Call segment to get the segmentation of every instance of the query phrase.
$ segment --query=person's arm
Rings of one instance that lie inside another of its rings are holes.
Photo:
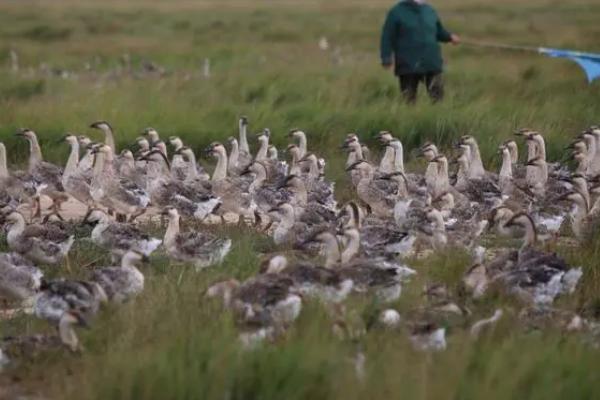
[[[447,31],[441,22],[441,21],[438,16],[437,25],[437,40],[441,42],[447,43],[450,42],[454,44],[456,44],[460,42],[460,40],[459,36],[451,33]]]
[[[381,62],[384,67],[391,67],[394,63],[393,59],[394,45],[395,40],[394,36],[395,32],[395,18],[392,11],[390,11],[387,16],[384,24],[382,30],[380,46],[380,50]]]

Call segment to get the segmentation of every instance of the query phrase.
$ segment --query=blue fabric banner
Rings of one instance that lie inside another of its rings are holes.
[[[543,54],[553,57],[570,59],[578,64],[585,72],[589,83],[600,77],[600,54],[587,53],[557,49],[539,48],[538,51]]]

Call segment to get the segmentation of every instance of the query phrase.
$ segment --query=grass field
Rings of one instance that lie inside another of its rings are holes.
[[[309,134],[309,147],[328,158],[328,176],[338,182],[339,201],[349,198],[339,145],[344,135],[353,130],[375,148],[374,133],[386,128],[401,138],[408,152],[428,138],[445,146],[467,132],[479,137],[486,164],[497,166],[496,146],[518,127],[533,127],[546,134],[550,160],[565,159],[564,147],[575,133],[600,121],[600,82],[588,86],[576,64],[531,54],[481,50],[465,46],[445,47],[447,96],[445,103],[432,106],[423,95],[415,108],[406,107],[399,99],[396,79],[378,65],[379,30],[390,1],[246,1],[62,1],[0,1],[0,139],[7,144],[11,164],[24,164],[27,146],[12,136],[18,127],[28,127],[38,132],[47,160],[65,163],[67,148],[56,141],[67,132],[82,132],[100,139],[87,125],[102,118],[114,125],[120,147],[130,146],[145,126],[153,126],[164,136],[179,135],[197,150],[237,132],[237,116],[249,115],[252,131],[270,127],[277,145],[285,145],[289,128],[300,127]],[[359,340],[340,341],[331,333],[331,321],[318,304],[309,304],[284,340],[254,352],[240,352],[230,314],[202,297],[209,283],[227,277],[245,278],[255,273],[261,258],[257,251],[271,247],[268,240],[235,228],[222,228],[235,242],[224,266],[198,274],[157,257],[145,270],[148,284],[142,296],[124,306],[103,311],[90,330],[81,332],[86,351],[80,355],[50,354],[2,375],[0,387],[62,399],[310,399],[409,398],[429,399],[560,398],[600,398],[599,354],[577,336],[553,331],[526,333],[516,328],[518,306],[495,296],[478,306],[472,320],[489,315],[500,304],[508,314],[491,334],[473,342],[460,326],[449,327],[449,350],[435,355],[415,353],[402,333],[374,331]],[[550,0],[514,1],[452,0],[435,2],[447,28],[468,39],[517,44],[600,51],[600,3],[592,0],[561,2]],[[561,255],[585,270],[578,292],[558,304],[589,317],[600,317],[600,241],[592,240],[580,248],[557,248]],[[470,262],[468,256],[454,250],[413,263],[419,274],[394,306],[402,313],[419,304],[421,288],[428,281],[444,281],[454,288]],[[24,316],[1,324],[2,334],[48,331],[46,324]],[[108,262],[99,250],[79,241],[71,255],[72,265]],[[357,325],[380,306],[365,299],[355,299],[349,323]],[[352,360],[360,349],[366,354],[365,377],[358,380]],[[165,70],[164,76],[140,71],[142,63],[151,61]],[[18,54],[19,71],[11,70],[11,48]],[[331,48],[325,52],[317,47],[320,37],[327,37]],[[210,78],[203,76],[204,59],[210,59]],[[131,60],[130,68],[123,63],[124,55]],[[87,274],[75,268],[75,275]]]

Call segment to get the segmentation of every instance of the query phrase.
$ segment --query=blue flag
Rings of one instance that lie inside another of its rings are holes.
[[[585,72],[589,83],[600,77],[600,54],[587,53],[557,49],[539,48],[538,52],[552,57],[565,58],[569,59],[577,63]]]

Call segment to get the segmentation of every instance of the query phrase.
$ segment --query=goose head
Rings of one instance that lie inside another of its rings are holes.
[[[506,147],[510,153],[511,157],[511,162],[515,165],[518,161],[518,146],[515,140],[511,139],[508,139],[510,140],[506,140],[503,144],[505,148]]]
[[[504,225],[514,216],[514,212],[509,208],[504,206],[500,206],[491,210],[488,216],[488,228],[490,229],[498,225]]]
[[[390,142],[395,139],[390,132],[386,131],[382,131],[378,133],[376,137],[382,144],[386,144]]]
[[[241,175],[244,175],[253,174],[258,177],[265,179],[267,175],[267,168],[265,164],[259,161],[254,161],[256,162],[253,162],[243,171]]]
[[[129,250],[124,254],[122,258],[121,263],[123,267],[129,267],[138,265],[141,263],[145,263],[149,262],[149,257],[137,251],[133,250]]]
[[[238,123],[240,130],[248,126],[248,117],[246,116],[241,116],[239,119]]]
[[[159,148],[155,148],[142,156],[138,159],[141,161],[158,162],[158,163],[163,162],[167,169],[170,169],[170,162],[164,152]]]
[[[37,137],[36,133],[32,130],[27,128],[23,128],[16,133],[16,136],[19,136],[24,138],[30,141],[37,141]]]
[[[214,157],[217,157],[226,155],[226,150],[224,146],[219,142],[213,142],[206,148],[205,152],[210,155]]]
[[[306,138],[306,133],[301,130],[296,128],[289,131],[291,132],[288,133],[288,137],[295,139],[301,140],[305,140]]]
[[[7,215],[4,218],[5,223],[10,225],[20,223],[24,223],[25,221],[24,217],[23,216],[20,212],[16,211],[9,211]]]
[[[516,227],[520,227],[524,229],[528,237],[525,244],[534,244],[537,240],[537,230],[534,222],[532,218],[529,214],[522,212],[514,214],[508,221],[505,225],[508,228]]]
[[[585,141],[580,139],[576,139],[567,146],[567,149],[573,150],[575,152],[587,153],[588,150],[587,145]]]
[[[559,201],[567,201],[575,205],[580,209],[585,211],[586,215],[589,207],[586,200],[583,194],[576,190],[574,190],[565,194],[559,198]]]
[[[174,153],[174,154],[181,155],[187,160],[189,161],[196,158],[195,157],[193,150],[191,148],[187,146],[183,146]]]
[[[355,170],[360,172],[362,173],[369,174],[373,172],[373,167],[367,162],[363,160],[358,160],[346,168],[346,171],[351,171]]]
[[[289,144],[286,148],[286,152],[290,154],[291,155],[293,159],[298,160],[301,158],[301,151],[297,144]]]
[[[477,142],[475,138],[471,135],[464,135],[462,136],[461,137],[459,143],[470,147],[475,146],[477,146]]]
[[[150,143],[154,144],[156,142],[160,140],[159,134],[158,134],[157,130],[151,127],[146,127],[142,133],[142,134],[149,139]]]
[[[178,211],[175,207],[167,207],[162,211],[161,216],[166,217],[170,221],[179,221],[180,215]]]
[[[438,151],[437,147],[433,144],[429,142],[425,144],[420,148],[420,153],[422,157],[424,157],[427,161],[431,161],[432,160],[438,155]]]
[[[88,137],[84,135],[78,135],[77,138],[81,147],[85,148],[90,144],[92,143],[91,139]]]
[[[76,135],[72,134],[68,134],[63,137],[63,140],[71,146],[78,145],[80,143]]]
[[[271,134],[270,129],[266,128],[263,131],[257,134],[257,139],[260,144],[267,143],[269,142]]]
[[[177,136],[172,136],[170,137],[169,138],[169,144],[176,150],[177,150],[183,147],[184,145],[181,139]]]
[[[145,152],[150,150],[150,143],[146,137],[141,136],[136,139],[136,143],[138,147],[140,152]]]
[[[99,209],[90,209],[86,214],[83,219],[83,224],[95,225],[101,222],[108,221],[109,219],[108,215],[103,211]]]
[[[354,201],[350,201],[342,208],[338,214],[338,219],[342,220],[344,226],[349,227],[353,227],[360,228],[364,214],[360,207]]]
[[[111,132],[112,134],[112,128],[110,124],[108,122],[104,121],[99,121],[92,123],[90,126],[90,128],[101,130],[103,132]]]
[[[526,139],[530,137],[532,134],[536,132],[535,130],[528,128],[521,128],[516,130],[515,129],[514,134],[515,136],[522,137]]]

